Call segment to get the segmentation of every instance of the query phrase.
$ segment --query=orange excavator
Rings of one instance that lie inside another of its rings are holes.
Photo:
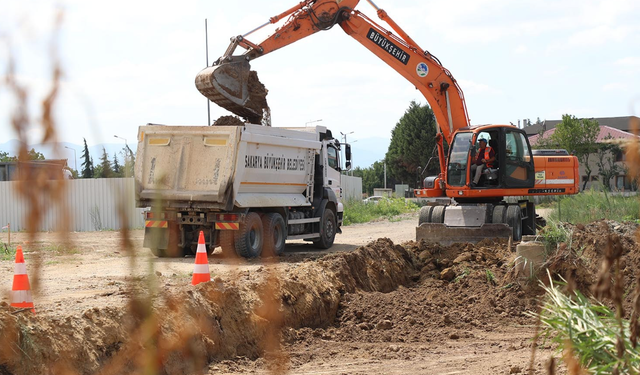
[[[460,241],[476,242],[484,238],[511,237],[517,242],[525,234],[536,234],[535,204],[528,196],[576,194],[579,190],[578,159],[563,150],[532,150],[525,132],[512,125],[470,125],[463,92],[452,75],[435,56],[420,47],[386,12],[367,0],[376,9],[378,17],[389,25],[392,31],[384,28],[355,8],[360,0],[307,0],[271,18],[265,24],[246,34],[232,38],[230,45],[221,57],[197,75],[196,86],[201,93],[215,103],[256,124],[268,109],[264,95],[267,90],[252,90],[253,83],[249,62],[311,35],[338,25],[349,35],[396,71],[419,90],[432,108],[438,126],[436,136],[440,173],[424,179],[422,188],[414,190],[416,197],[433,198],[440,204],[426,206],[421,209],[415,237],[445,244]],[[286,19],[275,32],[260,43],[254,43],[245,38],[252,32],[270,24]],[[234,54],[238,46],[247,51],[241,54]]]

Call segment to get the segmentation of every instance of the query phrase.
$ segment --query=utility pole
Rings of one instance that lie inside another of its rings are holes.
[[[63,146],[67,149],[69,149],[73,151],[74,153],[74,165],[76,172],[77,174],[78,172],[77,167],[77,163],[76,150],[73,148],[67,147],[69,146]]]

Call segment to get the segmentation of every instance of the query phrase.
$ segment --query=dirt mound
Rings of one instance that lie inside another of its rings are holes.
[[[222,126],[223,125],[244,125],[244,121],[242,120],[238,117],[229,115],[230,116],[222,116],[215,120],[213,123],[214,127],[216,125]]]
[[[46,368],[73,369],[82,373],[91,373],[100,370],[109,373],[137,373],[156,365],[168,374],[180,374],[197,372],[209,362],[241,356],[254,359],[266,352],[278,351],[280,343],[280,327],[327,327],[333,323],[342,297],[350,291],[363,290],[368,292],[393,290],[402,282],[408,282],[416,271],[410,254],[400,246],[394,246],[390,240],[378,240],[351,253],[333,255],[314,262],[304,262],[289,270],[280,273],[275,267],[267,270],[268,274],[262,282],[246,283],[239,275],[232,282],[216,278],[212,282],[201,284],[194,288],[180,288],[156,295],[149,295],[144,291],[156,289],[154,277],[141,280],[134,292],[131,288],[130,302],[126,308],[93,309],[84,312],[81,317],[68,317],[63,320],[47,320],[3,305],[0,310],[0,368],[5,374],[44,373]]]
[[[192,287],[158,287],[154,276],[137,280],[129,292],[129,302],[126,308],[87,309],[81,316],[50,320],[0,305],[0,374],[44,373],[46,368],[71,369],[83,373],[140,373],[144,368],[168,374],[198,373],[211,362],[232,370],[236,358],[266,361],[264,366],[285,366],[290,361],[280,345],[304,345],[327,341],[347,343],[440,343],[444,340],[472,339],[480,332],[489,332],[505,326],[533,326],[536,320],[527,313],[536,311],[540,290],[535,279],[524,280],[514,277],[515,254],[506,241],[484,241],[475,245],[461,244],[445,247],[420,241],[398,245],[387,239],[379,239],[352,252],[331,254],[316,260],[290,264],[286,267],[265,266],[257,278],[241,272],[226,280],[217,277],[211,282]],[[581,277],[579,284],[586,286],[593,283],[606,244],[602,240],[616,234],[623,249],[623,271],[632,279],[640,267],[638,247],[633,240],[635,228],[616,223],[606,222],[575,228],[572,245],[561,249],[547,264],[554,274],[570,270]],[[148,291],[158,289],[165,292],[151,295]]]

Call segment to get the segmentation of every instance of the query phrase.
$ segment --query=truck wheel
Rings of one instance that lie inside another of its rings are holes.
[[[323,249],[328,249],[333,245],[336,233],[336,219],[333,210],[325,208],[320,223],[320,238],[312,243],[317,247]]]
[[[268,213],[262,217],[262,222],[264,230],[263,256],[271,257],[280,255],[284,251],[285,247],[286,229],[283,217],[277,213]]]
[[[237,257],[235,249],[234,231],[230,230],[220,230],[218,236],[219,234],[219,243],[221,248],[222,254],[224,258],[235,258]]]
[[[263,243],[263,226],[259,215],[254,212],[250,212],[245,216],[245,220],[241,223],[238,232],[237,230],[234,237],[235,243],[235,250],[238,255],[247,258],[254,258],[261,255]]]
[[[419,214],[419,222],[418,226],[419,226],[424,223],[430,223],[431,221],[430,217],[434,206],[425,206],[420,209]]]
[[[162,258],[166,256],[165,252],[167,251],[163,249],[153,248],[149,249],[151,250],[152,254],[160,258]]]
[[[506,212],[506,219],[507,223],[513,230],[513,241],[520,241],[522,238],[522,214],[519,205],[508,205]]]

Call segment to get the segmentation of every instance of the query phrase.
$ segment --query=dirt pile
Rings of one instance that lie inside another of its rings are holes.
[[[127,308],[88,309],[80,316],[48,319],[0,306],[0,374],[43,373],[46,368],[71,369],[81,373],[138,373],[151,368],[167,374],[197,373],[208,366],[232,370],[242,363],[260,358],[258,367],[307,361],[306,354],[288,360],[289,348],[328,343],[393,343],[393,347],[370,347],[371,353],[401,359],[417,347],[403,353],[397,343],[441,344],[445,340],[475,340],[477,335],[510,326],[533,326],[536,320],[527,313],[536,311],[541,290],[536,279],[523,279],[515,273],[515,254],[506,241],[484,241],[475,245],[461,244],[445,247],[420,241],[397,245],[387,239],[379,239],[350,253],[338,253],[281,267],[267,265],[252,274],[242,271],[225,280],[219,277],[196,287],[170,287],[154,275],[136,281],[129,290]],[[632,287],[640,267],[639,250],[634,240],[635,226],[606,222],[575,228],[571,246],[564,247],[546,263],[555,276],[572,271],[576,276],[577,284],[587,288],[592,284],[603,254],[604,238],[616,234],[624,249],[623,263],[628,285]],[[512,344],[518,351],[530,344],[524,342]],[[160,289],[165,292],[151,295],[148,291]],[[283,342],[288,348],[281,351]]]
[[[279,329],[274,333],[273,327],[327,327],[333,323],[344,294],[351,291],[364,290],[369,292],[394,290],[402,282],[408,282],[416,271],[410,254],[400,246],[395,246],[388,240],[379,240],[348,254],[337,254],[312,262],[304,262],[293,268],[281,273],[274,268],[267,269],[268,275],[260,282],[246,282],[240,275],[229,282],[216,277],[212,282],[201,284],[194,288],[180,288],[156,295],[149,295],[146,291],[154,289],[154,277],[141,280],[136,289],[132,289],[127,308],[88,309],[79,317],[67,317],[61,320],[50,320],[15,310],[5,305],[0,308],[0,374],[41,373],[55,365],[60,370],[73,369],[82,373],[91,373],[100,370],[109,373],[136,373],[155,365],[167,374],[182,374],[196,372],[210,362],[241,356],[254,359],[269,351],[278,350],[280,343]],[[278,317],[274,318],[274,306]]]
[[[228,116],[222,116],[215,120],[213,123],[214,127],[216,125],[220,126],[225,125],[244,125],[244,121],[242,121],[239,117],[230,115]]]

